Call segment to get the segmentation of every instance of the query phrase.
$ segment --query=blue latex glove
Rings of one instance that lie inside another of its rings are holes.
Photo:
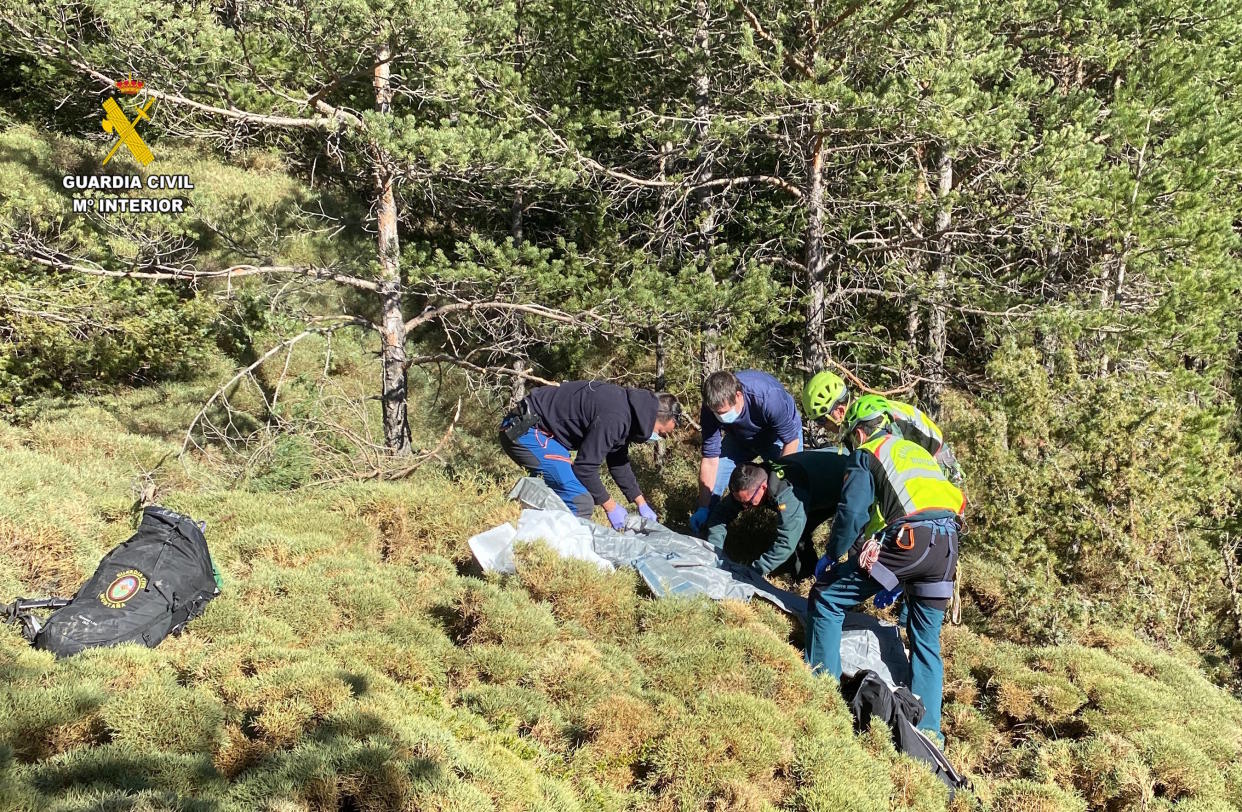
[[[646,503],[637,505],[637,512],[642,518],[655,523],[658,523],[658,517],[654,510]]]
[[[817,582],[826,572],[831,570],[837,563],[835,559],[831,559],[826,553],[817,563],[814,570],[814,577]]]
[[[690,528],[692,532],[697,535],[702,531],[704,525],[710,514],[710,508],[706,506],[697,508],[690,518]]]
[[[628,513],[624,507],[618,504],[612,510],[606,510],[607,517],[613,529],[618,531],[624,528]]]
[[[884,590],[876,594],[873,599],[873,605],[878,609],[884,609],[893,604],[902,594],[902,588],[900,585],[892,590]]]

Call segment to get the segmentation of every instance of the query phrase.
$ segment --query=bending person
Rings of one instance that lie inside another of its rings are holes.
[[[802,424],[795,400],[773,376],[756,369],[737,372],[719,371],[709,376],[703,384],[703,403],[701,415],[702,453],[699,475],[699,496],[696,510],[690,519],[692,533],[700,534],[712,507],[723,495],[735,465],[759,458],[770,461],[802,450]]]
[[[629,444],[654,442],[672,433],[682,418],[681,406],[673,395],[594,381],[566,381],[559,386],[536,387],[500,424],[500,442],[507,455],[533,475],[541,477],[579,517],[589,518],[596,504],[603,508],[613,529],[622,529],[629,513],[610,496],[601,479],[600,466],[606,463],[614,481],[644,519],[659,521],[640,490],[629,461]]]
[[[763,576],[779,571],[787,571],[797,580],[812,576],[819,556],[814,549],[812,536],[816,528],[830,520],[838,507],[848,456],[830,450],[796,453],[769,464],[744,463],[735,467],[730,479],[728,497],[720,500],[712,509],[705,525],[707,540],[715,547],[723,549],[729,525],[744,511],[758,507],[776,511],[778,523],[774,540],[751,566]]]

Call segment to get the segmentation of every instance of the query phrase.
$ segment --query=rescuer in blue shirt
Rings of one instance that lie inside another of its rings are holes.
[[[703,386],[703,404],[701,413],[702,459],[700,466],[698,506],[689,523],[693,533],[701,534],[712,505],[719,501],[737,464],[751,461],[759,457],[769,462],[802,450],[802,421],[795,400],[773,376],[757,370],[746,370],[738,372],[718,371],[708,377]]]

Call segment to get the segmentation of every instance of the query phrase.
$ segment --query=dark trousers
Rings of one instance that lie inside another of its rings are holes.
[[[786,562],[775,569],[772,574],[787,575],[798,581],[812,577],[820,556],[816,551],[813,541],[813,534],[818,527],[831,521],[834,516],[834,511],[809,511],[806,525],[800,538],[794,553]]]

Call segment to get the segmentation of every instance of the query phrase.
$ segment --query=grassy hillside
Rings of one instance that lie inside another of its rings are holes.
[[[517,577],[481,577],[469,560],[466,537],[517,513],[503,498],[511,469],[457,460],[451,470],[427,465],[407,481],[269,491],[233,487],[206,464],[166,460],[205,389],[181,384],[74,402],[27,426],[0,427],[0,598],[72,590],[107,550],[133,532],[138,474],[151,471],[161,503],[207,521],[209,542],[227,580],[224,592],[186,634],[151,651],[134,647],[92,651],[61,662],[28,648],[13,629],[0,632],[0,808],[80,810],[629,810],[813,810],[942,809],[947,794],[921,767],[896,754],[884,735],[853,736],[848,712],[833,685],[809,674],[791,641],[799,633],[786,617],[764,605],[650,599],[632,573],[601,574],[586,564],[558,560],[542,547],[524,549]],[[1156,650],[1123,630],[1102,629],[1076,644],[1033,649],[959,628],[946,630],[946,729],[951,757],[972,774],[981,805],[994,810],[1232,809],[1242,806],[1242,705],[1196,673],[1190,653]]]

